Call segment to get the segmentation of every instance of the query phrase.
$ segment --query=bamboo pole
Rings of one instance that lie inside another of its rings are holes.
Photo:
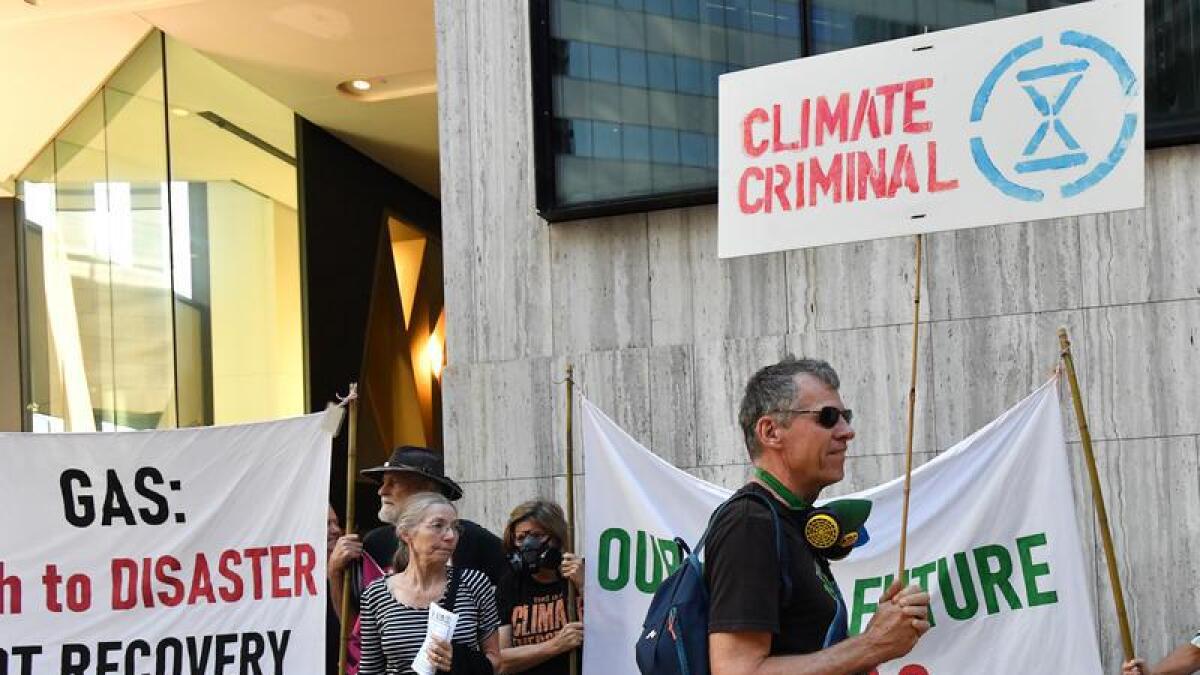
[[[357,462],[357,429],[358,407],[357,384],[352,382],[347,396],[349,412],[347,452],[346,521],[344,532],[349,535],[354,533],[356,513],[355,514]],[[342,596],[340,600],[340,634],[338,672],[343,675],[347,672],[348,646],[352,623],[350,611],[351,599],[350,568],[348,565],[342,572]]]
[[[1080,437],[1090,481],[1094,505],[1101,536],[1111,588],[1116,609],[1125,662],[1135,657],[1123,591],[1117,566],[1107,512],[1099,479],[1092,443],[1073,362],[1069,337],[1065,327],[1060,327],[1057,332],[1063,361],[1071,390],[1075,414],[1079,429]]]
[[[906,453],[899,549],[898,571],[896,577],[902,584],[906,583],[905,569],[906,561],[907,535],[913,462],[913,445],[916,393],[918,369],[919,335],[919,313],[921,290],[923,235],[917,234],[915,240],[915,275],[912,332],[912,345],[910,383],[908,397]]]
[[[574,390],[573,365],[568,363],[566,370],[566,386],[567,392],[566,415],[566,512],[568,523],[568,541],[566,545],[570,552],[575,552],[575,533],[576,527],[574,501],[574,451],[573,428]],[[574,583],[567,581],[567,614],[569,623],[577,621],[577,595]],[[570,675],[577,675],[579,671],[579,650],[572,649],[569,656]]]

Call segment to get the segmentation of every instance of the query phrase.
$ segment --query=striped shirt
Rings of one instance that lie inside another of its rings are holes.
[[[363,591],[361,601],[362,656],[359,671],[360,675],[396,675],[413,673],[411,665],[426,635],[428,623],[428,608],[413,608],[397,601],[387,586],[389,575],[373,582]],[[459,615],[452,641],[479,651],[483,641],[498,629],[499,624],[494,588],[483,572],[463,568],[461,574],[455,605],[452,610]],[[441,606],[445,598],[444,594],[438,602]]]

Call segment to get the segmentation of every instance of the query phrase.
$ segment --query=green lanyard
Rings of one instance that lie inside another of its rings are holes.
[[[808,505],[805,501],[795,494],[780,481],[770,473],[760,467],[756,467],[755,472],[756,477],[769,487],[777,494],[781,497],[791,510],[800,510],[807,509]]]

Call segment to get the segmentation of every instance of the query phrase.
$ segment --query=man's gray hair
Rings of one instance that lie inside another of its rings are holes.
[[[796,375],[810,375],[834,390],[840,389],[840,381],[836,372],[831,365],[822,359],[798,358],[788,354],[778,363],[762,368],[748,380],[740,407],[738,419],[751,461],[758,459],[762,450],[757,441],[755,429],[757,422],[761,417],[791,408],[797,397]]]

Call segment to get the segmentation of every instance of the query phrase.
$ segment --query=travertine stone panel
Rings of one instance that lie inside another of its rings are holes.
[[[746,461],[746,447],[736,417],[747,379],[762,367],[779,360],[785,352],[784,337],[769,336],[764,338],[727,340],[698,343],[695,348],[696,434],[699,465],[737,464]]]
[[[936,415],[936,450],[942,452],[987,424],[1053,376],[1059,361],[1058,326],[1067,326],[1073,342],[1072,351],[1085,393],[1087,384],[1083,380],[1082,366],[1089,361],[1088,346],[1082,339],[1085,321],[1083,312],[1052,312],[1043,314],[1030,314],[936,322],[929,327],[927,338],[931,343],[935,377],[932,389],[918,393],[918,400],[931,398]],[[1062,384],[1064,431],[1069,439],[1079,437],[1065,377]]]
[[[1200,197],[1196,177],[1200,170],[1200,146],[1191,145],[1150,151],[1147,156],[1146,209],[1108,213],[1081,219],[1080,238],[1084,303],[1089,306],[1190,298],[1200,296],[1200,267],[1197,263],[1197,243],[1200,239]]]
[[[782,253],[723,259],[717,257],[716,206],[649,212],[651,319],[654,345],[680,344],[719,339],[784,334],[788,325],[787,291],[789,286]]]
[[[1196,404],[1200,399],[1200,299],[1113,307],[1090,310],[1085,313],[1085,331],[1074,338],[1076,345],[1083,343],[1088,358],[1075,357],[1086,396],[1089,427],[1094,439],[1123,439],[1200,433],[1200,416]]]
[[[566,475],[566,391],[565,378],[568,361],[574,365],[575,390],[580,398],[586,397],[627,433],[644,446],[648,446],[651,438],[651,416],[648,349],[636,348],[587,353],[569,358],[561,357],[554,360],[553,372],[553,414],[540,422],[545,426],[553,426],[555,451],[550,463],[555,475]],[[580,473],[584,470],[583,421],[582,411],[577,398],[574,413],[573,427],[575,456],[575,472]]]
[[[645,213],[560,224],[551,227],[553,319],[555,352],[559,354],[650,346],[650,313],[649,270]]]
[[[846,406],[855,411],[853,453],[860,455],[890,454],[904,451],[906,443],[908,393],[910,384],[912,339],[911,324],[875,328],[826,331],[788,337],[789,351],[796,355],[824,358],[837,370],[841,381],[840,393]],[[928,395],[932,388],[931,342],[928,338],[928,324],[923,324],[918,363],[918,394],[915,414],[914,451],[935,452],[933,407]]]
[[[469,168],[475,165],[470,135],[470,114],[469,23],[473,18],[469,13],[459,11],[439,1],[435,6],[435,29],[437,34],[438,60],[439,148],[441,191],[442,242],[445,256],[444,273],[445,304],[450,324],[446,337],[447,360],[452,363],[476,361],[474,266],[457,261],[471,260],[475,253],[471,173]]]
[[[915,237],[898,237],[886,239],[820,247],[812,250],[812,261],[815,266],[815,316],[817,329],[833,330],[908,323],[912,321],[915,268]],[[923,270],[922,297],[928,297],[928,276]],[[929,317],[928,304],[923,302],[920,310],[922,321]]]
[[[524,501],[537,498],[555,499],[554,479],[550,477],[543,478],[486,480],[465,482],[461,484],[464,490],[464,497],[456,503],[461,517],[474,521],[488,529],[498,536],[502,535],[504,525],[513,508]]]
[[[816,328],[817,286],[816,249],[798,249],[785,252],[785,278],[787,289],[788,324],[787,329],[789,334],[802,334],[815,332]]]
[[[550,475],[557,468],[551,408],[554,399],[552,377],[549,359],[538,358],[503,362],[448,366],[444,371],[443,406],[447,469],[454,478],[466,481],[513,478],[529,478]]]
[[[1200,453],[1195,436],[1101,443],[1096,444],[1097,460],[1114,539],[1114,545],[1137,650],[1154,661],[1195,633],[1200,597],[1200,527]],[[1120,641],[1106,568],[1098,568],[1098,615],[1106,672],[1119,672]],[[1096,553],[1103,560],[1102,549]]]
[[[460,99],[442,102],[443,118],[467,117],[469,150],[459,150],[449,138],[451,156],[442,170],[448,190],[443,199],[470,193],[470,217],[457,222],[443,218],[443,231],[451,238],[464,237],[447,248],[447,268],[462,266],[467,272],[456,270],[447,276],[462,287],[452,289],[447,299],[472,301],[469,306],[448,304],[448,331],[470,330],[474,337],[454,338],[450,344],[462,350],[461,342],[473,343],[473,351],[459,357],[474,361],[491,361],[549,355],[552,350],[549,227],[535,214],[529,72],[528,16],[526,3],[520,0],[473,3],[469,12],[456,5],[443,5],[438,24],[445,27],[439,37],[466,54],[453,62],[467,70],[466,89]],[[463,13],[467,19],[449,18],[448,12]],[[465,42],[457,36],[464,27],[467,34]],[[461,227],[470,231],[462,235],[452,234]],[[451,206],[450,215],[462,214]]]
[[[936,320],[1037,312],[1078,307],[1080,297],[1080,267],[1077,219],[1059,219],[1025,223],[1009,224],[932,234],[926,237],[927,258],[924,274],[928,274],[928,314]]]
[[[651,439],[650,448],[658,455],[679,468],[695,466],[699,461],[696,437],[695,387],[693,373],[694,350],[690,345],[653,347],[649,351]]]

